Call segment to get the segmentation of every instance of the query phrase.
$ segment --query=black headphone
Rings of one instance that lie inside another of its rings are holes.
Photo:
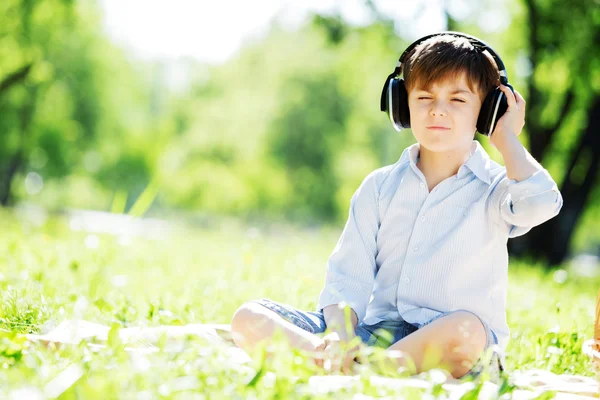
[[[514,92],[512,86],[508,83],[508,79],[504,65],[500,57],[489,45],[474,37],[459,32],[447,31],[425,36],[412,43],[401,55],[393,73],[388,76],[383,87],[380,103],[381,111],[386,112],[395,129],[399,131],[405,128],[410,128],[410,115],[408,103],[408,95],[404,80],[400,77],[405,56],[420,43],[434,36],[449,35],[465,38],[480,52],[487,50],[493,58],[498,68],[500,76],[500,82],[508,87]],[[491,135],[499,118],[504,114],[508,107],[506,97],[498,86],[487,95],[482,104],[476,126],[478,132],[487,136]]]

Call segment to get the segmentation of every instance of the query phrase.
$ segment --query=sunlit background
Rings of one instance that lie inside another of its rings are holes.
[[[115,232],[119,221],[185,221],[203,221],[222,218],[343,226],[352,193],[371,170],[396,162],[404,148],[415,142],[410,130],[396,133],[377,107],[382,83],[407,45],[423,35],[443,30],[459,30],[482,38],[502,55],[510,81],[528,100],[527,124],[521,140],[558,182],[566,202],[559,216],[509,245],[512,253],[549,261],[553,266],[580,254],[597,255],[599,247],[597,170],[600,147],[596,142],[600,85],[597,36],[600,16],[598,1],[582,0],[565,4],[552,0],[455,1],[329,0],[314,1],[266,0],[254,2],[228,1],[83,1],[49,0],[30,4],[7,0],[0,5],[0,131],[4,140],[0,153],[0,202],[37,225],[44,224],[48,215],[59,212],[77,216],[76,228]],[[493,158],[503,164],[501,155],[481,136],[477,137]]]
[[[290,30],[298,29],[315,13],[328,16],[341,15],[345,22],[354,26],[367,26],[375,22],[373,14],[364,0],[310,1],[275,0],[246,3],[232,0],[217,2],[182,0],[167,3],[162,1],[130,1],[125,3],[112,0],[104,0],[100,2],[104,16],[104,25],[109,36],[144,57],[169,58],[189,56],[201,61],[212,63],[222,63],[249,41],[263,39],[268,32],[269,25],[277,21]],[[374,1],[378,10],[394,20],[394,28],[398,35],[404,35],[408,39],[415,39],[426,34],[447,28],[446,11],[454,18],[462,19],[477,11],[477,2],[457,1],[452,2],[432,1],[421,2],[392,0],[384,1]],[[492,9],[487,10],[477,27],[486,32],[502,31],[509,24],[509,14],[500,4]]]
[[[510,82],[527,100],[526,128],[518,138],[555,179],[565,200],[559,215],[510,242],[506,316],[511,333],[506,353],[506,379],[497,391],[504,399],[516,390],[514,371],[554,373],[574,384],[571,373],[594,377],[589,357],[581,351],[592,336],[600,343],[600,301],[595,309],[600,279],[600,197],[598,181],[600,141],[600,0],[255,0],[161,0],[0,0],[0,347],[0,399],[203,398],[307,398],[307,382],[321,372],[287,348],[258,368],[237,364],[230,354],[195,335],[165,348],[166,341],[136,338],[127,346],[120,339],[121,328],[193,326],[218,323],[226,330],[236,310],[246,301],[263,297],[313,311],[325,280],[327,263],[346,221],[352,195],[371,171],[396,162],[406,147],[416,142],[410,130],[396,132],[379,108],[382,85],[404,49],[420,36],[444,30],[462,31],[485,40],[502,56]],[[389,384],[365,385],[370,366],[363,365],[365,373],[346,393],[377,397],[400,394]],[[71,346],[76,327],[91,326],[104,333]],[[38,345],[22,334],[45,334],[66,346]],[[476,136],[492,158],[503,165],[502,157],[481,134]],[[461,394],[472,399],[482,394],[484,380]],[[438,374],[428,396],[442,395]],[[414,390],[399,397],[416,398]]]

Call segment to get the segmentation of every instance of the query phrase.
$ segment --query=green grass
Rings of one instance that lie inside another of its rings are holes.
[[[201,340],[191,338],[185,351],[177,353],[160,352],[142,358],[132,358],[113,336],[105,349],[92,350],[84,343],[55,350],[29,345],[16,334],[42,332],[66,319],[83,319],[116,327],[198,323],[229,323],[236,308],[247,300],[265,297],[313,310],[324,280],[326,260],[337,241],[342,227],[303,229],[282,225],[258,228],[229,223],[202,230],[181,229],[162,242],[132,237],[130,244],[122,245],[117,237],[98,235],[98,248],[86,248],[87,233],[69,231],[67,222],[51,218],[40,228],[0,210],[3,227],[0,238],[0,328],[11,332],[0,332],[0,399],[12,393],[43,393],[59,374],[71,383],[62,398],[268,398],[316,398],[305,391],[307,378],[317,372],[298,353],[284,349],[285,343],[275,340],[274,346],[282,346],[282,357],[257,368],[263,372],[258,377],[231,364],[224,353],[215,350],[207,351]],[[537,265],[528,265],[511,259],[507,314],[511,333],[506,366],[508,370],[538,368],[554,372],[593,376],[587,359],[581,353],[581,343],[592,336],[595,301],[599,280],[569,275],[563,283]],[[349,393],[360,392],[373,396],[385,395],[380,388],[371,387],[366,379]],[[277,371],[277,380],[266,379],[267,371]],[[321,398],[338,398],[340,393],[327,395]],[[364,370],[364,378],[372,372]]]

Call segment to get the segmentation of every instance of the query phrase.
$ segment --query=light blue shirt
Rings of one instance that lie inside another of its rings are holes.
[[[363,181],[351,199],[348,219],[338,242],[328,260],[325,285],[319,297],[317,312],[329,305],[345,301],[356,313],[359,321],[371,325],[383,320],[404,320],[420,328],[425,323],[443,312],[465,309],[477,314],[498,336],[500,348],[505,351],[510,334],[506,319],[506,301],[508,281],[508,262],[507,239],[525,234],[534,227],[557,215],[562,206],[563,200],[555,182],[545,168],[520,182],[506,178],[506,168],[491,160],[479,142],[474,140],[468,160],[459,169],[457,174],[442,181],[429,193],[425,177],[416,165],[419,154],[419,142],[406,148],[397,162],[371,172]]]

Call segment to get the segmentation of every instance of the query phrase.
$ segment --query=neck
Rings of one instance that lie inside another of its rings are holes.
[[[457,174],[458,170],[468,159],[470,155],[470,147],[457,149],[445,152],[433,152],[420,145],[419,158],[416,166],[421,170],[427,181],[430,190],[440,182],[452,176]]]

